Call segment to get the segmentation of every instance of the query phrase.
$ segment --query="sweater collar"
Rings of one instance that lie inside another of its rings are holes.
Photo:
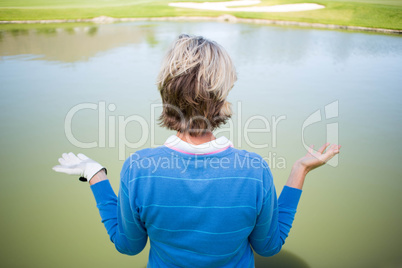
[[[183,153],[194,155],[204,155],[217,153],[225,150],[230,147],[234,147],[230,140],[223,136],[209,142],[204,143],[199,145],[195,145],[185,142],[175,135],[171,135],[166,141],[164,145],[169,148]]]

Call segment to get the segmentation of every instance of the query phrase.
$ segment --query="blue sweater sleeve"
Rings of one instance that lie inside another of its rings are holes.
[[[302,190],[286,186],[284,187],[278,201],[270,170],[269,172],[269,188],[264,190],[264,197],[262,200],[262,206],[259,215],[258,214],[255,227],[249,237],[250,243],[257,254],[267,257],[277,254],[281,249],[287,237],[292,226],[297,207],[302,191]]]
[[[111,241],[115,244],[116,249],[121,253],[129,255],[135,255],[141,252],[145,246],[147,241],[147,235],[146,230],[138,215],[137,211],[132,212],[130,205],[127,187],[121,182],[119,193],[117,197],[110,184],[109,180],[105,180],[97,183],[91,186],[102,221],[106,229]]]

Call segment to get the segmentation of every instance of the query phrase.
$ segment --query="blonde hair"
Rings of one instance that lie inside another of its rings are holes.
[[[163,61],[161,69],[157,79],[157,85],[161,95],[163,104],[163,110],[159,119],[161,125],[166,127],[171,130],[182,132],[187,132],[192,136],[198,136],[202,135],[208,131],[212,131],[228,120],[232,114],[230,103],[226,101],[229,92],[237,79],[236,70],[230,57],[223,47],[216,43],[200,36],[193,36],[181,34],[168,52]]]

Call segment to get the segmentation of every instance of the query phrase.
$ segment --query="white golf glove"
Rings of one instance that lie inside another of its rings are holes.
[[[60,172],[72,175],[79,175],[81,181],[85,181],[86,178],[89,182],[94,175],[104,168],[106,173],[106,168],[101,165],[97,162],[89,158],[83,154],[78,154],[77,156],[71,152],[69,153],[63,153],[61,158],[58,159],[60,165],[54,166],[52,169],[57,172]]]

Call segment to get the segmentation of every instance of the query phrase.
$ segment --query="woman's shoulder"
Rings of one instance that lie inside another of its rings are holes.
[[[159,156],[165,153],[164,149],[163,151],[163,146],[157,146],[159,147],[151,148],[147,148],[141,149],[135,152],[130,154],[130,156],[126,159],[124,163],[121,171],[121,175],[122,175],[129,169],[134,165],[138,165],[139,160],[140,161],[144,161],[144,159],[146,159]]]

